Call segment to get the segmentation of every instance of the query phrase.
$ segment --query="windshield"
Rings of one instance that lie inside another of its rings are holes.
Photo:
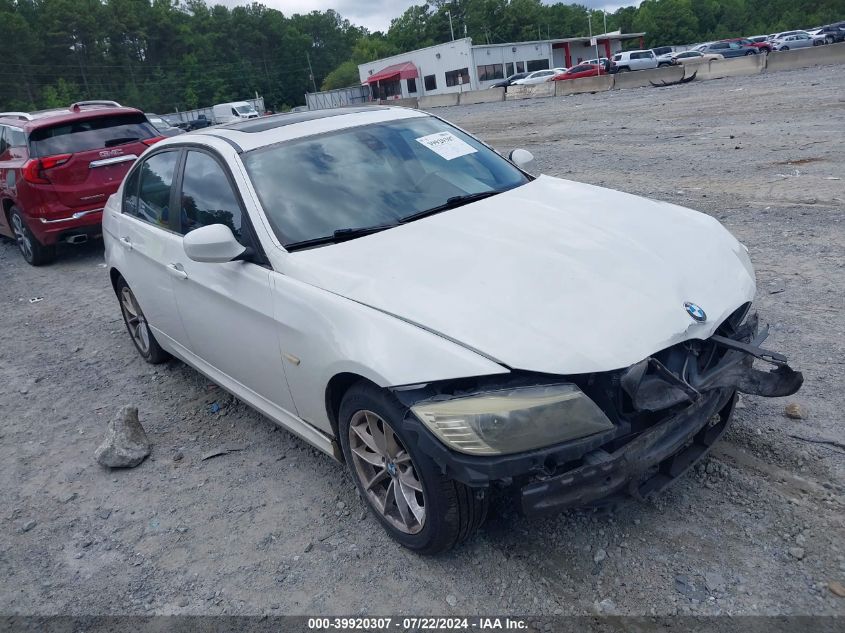
[[[442,206],[453,204],[459,197],[500,192],[528,183],[528,178],[508,161],[470,136],[433,117],[425,116],[346,129],[261,148],[244,154],[244,163],[275,233],[285,246],[332,236],[336,231],[396,225]]]
[[[238,106],[234,108],[239,114],[257,114],[257,112],[250,104],[245,106]]]

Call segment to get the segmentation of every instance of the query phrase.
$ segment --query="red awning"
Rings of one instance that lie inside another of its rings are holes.
[[[417,70],[413,63],[409,62],[402,63],[389,66],[374,74],[367,78],[366,83],[372,83],[389,79],[396,80],[412,78],[417,78],[418,74]]]

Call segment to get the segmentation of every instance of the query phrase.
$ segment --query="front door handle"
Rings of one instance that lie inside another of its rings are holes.
[[[130,238],[126,236],[119,238],[119,241],[123,247],[127,248],[128,250],[132,250],[132,243]]]
[[[171,263],[167,265],[167,270],[173,275],[178,278],[183,280],[188,278],[188,274],[184,270],[180,264],[175,263]]]

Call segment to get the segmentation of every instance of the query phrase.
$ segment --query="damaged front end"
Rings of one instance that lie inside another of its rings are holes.
[[[768,335],[768,326],[758,331],[758,317],[754,313],[740,326],[734,329],[729,320],[710,339],[687,341],[646,359],[625,370],[620,377],[620,386],[630,398],[633,408],[638,411],[658,411],[683,403],[692,403],[701,398],[703,393],[717,389],[732,389],[744,393],[768,397],[779,397],[791,395],[799,389],[803,381],[802,375],[789,367],[785,356],[759,347]],[[755,358],[775,366],[772,371],[760,371],[752,367]]]
[[[803,382],[802,374],[791,369],[783,355],[760,348],[768,333],[768,328],[759,329],[756,314],[743,320],[750,306],[746,304],[729,317],[712,336],[704,340],[687,340],[659,352],[630,367],[620,370],[565,377],[566,382],[604,413],[606,425],[597,424],[588,434],[551,446],[518,453],[490,455],[472,455],[460,450],[450,450],[429,431],[432,425],[419,415],[419,408],[444,409],[439,403],[464,401],[468,398],[500,393],[509,388],[512,393],[560,384],[561,377],[514,372],[507,384],[497,384],[498,378],[484,384],[431,385],[394,392],[407,406],[406,429],[417,438],[418,444],[449,476],[477,488],[494,485],[513,491],[524,514],[541,514],[576,506],[598,505],[628,497],[641,498],[661,490],[701,458],[726,430],[738,392],[771,397],[786,396],[796,392]],[[753,368],[755,358],[774,366],[769,372]],[[578,420],[563,419],[558,424],[578,426]],[[488,420],[495,427],[495,417]]]

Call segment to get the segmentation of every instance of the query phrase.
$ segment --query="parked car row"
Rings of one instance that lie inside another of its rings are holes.
[[[669,46],[618,52],[610,58],[602,57],[581,62],[572,68],[558,68],[516,73],[489,86],[493,88],[508,87],[512,85],[528,85],[613,73],[620,73],[658,68],[673,65],[683,65],[768,53],[774,50],[781,51],[845,41],[845,22],[804,31],[797,30],[765,35],[758,35],[745,38],[732,38],[700,44],[689,50],[678,51]]]

